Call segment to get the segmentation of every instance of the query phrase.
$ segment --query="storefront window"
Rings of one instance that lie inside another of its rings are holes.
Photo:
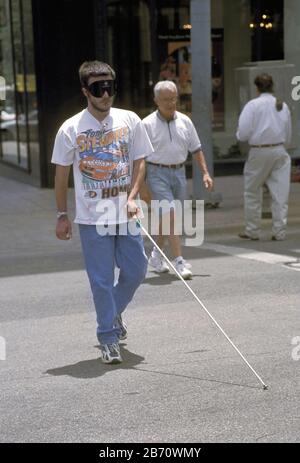
[[[172,80],[177,85],[179,98],[178,105],[178,110],[190,115],[192,111],[192,92],[191,59],[190,28],[191,29],[189,9],[189,2],[180,1],[182,2],[174,2],[172,7],[169,2],[158,2],[157,12],[158,18],[157,39],[158,37],[158,49],[159,71],[158,80]]]
[[[154,109],[153,98],[153,87],[158,80],[171,80],[176,83],[179,95],[178,110],[192,117],[192,98],[191,43],[190,0],[159,0],[107,1],[107,35],[108,61],[114,64],[117,71],[119,90],[117,103],[122,107],[131,108],[139,113],[141,117],[145,116]],[[223,67],[224,37],[223,26],[212,29],[212,83],[213,125],[214,129],[219,131],[224,130],[224,90]]]
[[[250,5],[251,13],[251,21],[249,25],[251,32],[251,61],[255,62],[257,61],[280,60],[284,59],[284,47],[283,24],[284,0],[252,0]]]
[[[252,77],[260,72],[270,72],[273,76],[276,86],[277,95],[290,105],[295,122],[297,118],[296,113],[290,100],[289,84],[293,75],[299,75],[299,71],[285,63],[286,54],[292,47],[285,21],[285,14],[295,9],[296,0],[211,0],[211,49],[213,153],[215,165],[224,163],[241,164],[247,153],[247,147],[236,142],[236,131],[239,114],[245,103],[256,95]],[[179,94],[178,110],[192,117],[192,102],[191,49],[190,34],[192,25],[189,0],[135,0],[111,1],[107,0],[107,37],[108,61],[112,63],[117,70],[119,89],[117,104],[122,107],[131,108],[142,117],[146,116],[154,109],[153,96],[153,86],[159,80],[170,79],[176,83]],[[291,57],[293,62],[296,55]]]
[[[236,131],[239,114],[246,102],[256,96],[255,88],[253,82],[255,76],[261,72],[268,72],[273,75],[280,97],[287,101],[289,97],[287,88],[284,88],[284,82],[288,81],[290,71],[284,68],[284,39],[283,34],[284,12],[284,0],[278,0],[217,0],[211,0],[211,15],[212,37],[214,37],[214,31],[218,31],[219,38],[212,41],[213,59],[212,71],[213,103],[213,148],[215,165],[225,161],[234,164],[244,160],[248,150],[247,146],[236,142]],[[213,63],[216,57],[218,62]]]
[[[5,99],[1,103],[0,160],[29,171],[31,167],[31,152],[37,150],[37,135],[38,121],[36,105],[36,92],[34,68],[32,23],[31,0],[0,0],[0,74],[3,78],[6,92]]]
[[[146,1],[135,0],[117,1],[107,2],[107,30],[108,62],[112,63],[117,73],[118,88],[118,92],[116,104],[121,107],[134,110],[142,116],[146,115],[149,104],[152,78],[151,57],[150,12]]]
[[[158,80],[171,79],[175,81],[178,86],[180,97],[180,109],[186,112],[191,112],[191,67],[189,9],[189,0],[179,1],[125,0],[107,2],[108,61],[114,64],[118,77],[118,106],[134,109],[142,118],[154,109],[153,96],[153,87]]]

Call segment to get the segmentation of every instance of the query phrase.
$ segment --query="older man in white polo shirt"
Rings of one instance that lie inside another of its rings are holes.
[[[273,77],[264,73],[257,76],[254,81],[259,96],[246,104],[240,116],[238,125],[237,138],[242,141],[248,141],[250,145],[249,155],[244,167],[244,197],[245,219],[245,232],[239,234],[239,238],[258,240],[260,235],[262,202],[262,188],[265,183],[268,187],[271,195],[272,225],[272,240],[276,241],[285,239],[287,220],[291,161],[284,145],[290,144],[291,134],[291,118],[288,106],[274,97],[273,92]]]
[[[184,164],[190,151],[202,169],[204,186],[208,189],[212,188],[213,182],[209,174],[199,138],[195,128],[190,118],[176,110],[177,95],[177,86],[171,81],[161,81],[154,86],[154,100],[159,109],[142,120],[155,151],[147,157],[147,181],[154,200],[167,200],[171,206],[175,200],[185,201],[187,194],[187,184]],[[192,279],[191,265],[186,262],[182,256],[180,237],[175,233],[175,209],[171,207],[168,211],[170,218],[170,235],[167,236],[173,256],[175,267],[184,279]],[[154,246],[148,262],[158,274],[168,272],[169,268]],[[162,249],[166,238],[163,234],[162,217],[160,217],[160,226],[156,244]]]

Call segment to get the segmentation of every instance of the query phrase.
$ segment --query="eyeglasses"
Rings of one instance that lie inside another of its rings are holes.
[[[103,97],[104,93],[107,92],[107,93],[110,97],[115,95],[116,91],[116,81],[114,80],[102,80],[100,81],[96,81],[91,84],[87,86],[88,91],[90,92],[93,97],[99,98]]]
[[[160,98],[160,102],[164,104],[173,103],[173,104],[177,102],[178,98],[177,97],[173,97],[171,98]]]

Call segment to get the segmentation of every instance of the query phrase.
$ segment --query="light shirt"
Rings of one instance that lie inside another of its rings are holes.
[[[126,205],[132,177],[133,161],[147,156],[153,149],[145,129],[139,117],[133,112],[119,109],[111,108],[108,116],[101,123],[86,109],[65,121],[58,131],[55,141],[52,159],[52,163],[64,166],[73,165],[76,206],[76,214],[75,223],[92,225],[101,224],[114,224],[128,222]]]
[[[195,128],[190,118],[184,114],[176,111],[172,120],[168,122],[157,110],[142,120],[155,151],[147,157],[147,161],[164,164],[179,164],[185,162],[189,152],[194,153],[201,149],[201,144]]]
[[[276,99],[271,93],[263,93],[258,97],[253,99],[246,104],[239,118],[238,128],[236,136],[241,141],[248,141],[250,145],[275,144],[280,143],[289,144],[291,139],[291,118],[288,106],[284,102],[282,111],[277,111],[276,106]]]

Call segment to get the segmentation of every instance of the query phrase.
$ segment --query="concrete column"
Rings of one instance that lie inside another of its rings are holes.
[[[192,25],[191,36],[192,68],[192,118],[199,135],[210,175],[213,176],[214,172],[213,165],[212,119],[212,95],[211,72],[211,4],[210,0],[191,0],[190,8],[191,24]],[[202,178],[202,174],[197,164],[193,160],[193,200],[204,199],[206,203],[214,207],[218,206],[222,199],[221,194],[215,192],[209,193],[204,189]]]
[[[212,108],[211,97],[212,93],[211,78],[211,25],[210,0],[191,0],[190,8],[191,24],[192,25],[191,36],[192,68],[192,118],[201,140],[203,149],[210,174],[213,175],[212,125],[211,127],[212,115]],[[193,166],[193,195],[194,199],[203,199],[207,197],[202,184],[202,175],[199,168],[194,161]]]
[[[235,69],[242,66],[246,62],[251,61],[251,32],[249,27],[250,19],[250,2],[242,2],[238,0],[225,1],[226,5],[224,8],[224,67],[225,99],[225,122],[226,130],[223,141],[222,146],[224,153],[233,144],[237,142],[235,136],[239,113],[239,104],[238,95],[235,78]]]
[[[300,76],[300,4],[299,0],[284,0],[284,57],[287,63],[295,65],[295,75]],[[297,147],[293,154],[299,158],[300,152],[300,101],[293,101],[290,110],[295,114],[296,123],[294,129],[293,139]],[[292,85],[291,90],[292,92]]]

